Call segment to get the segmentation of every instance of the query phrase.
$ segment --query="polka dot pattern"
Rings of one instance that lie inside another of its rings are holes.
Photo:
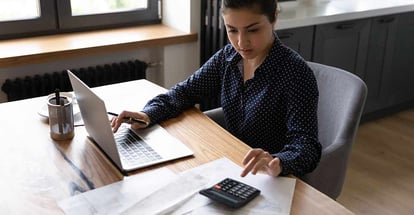
[[[177,116],[185,109],[191,107],[202,99],[208,97],[215,98],[220,95],[226,123],[229,131],[235,136],[253,148],[262,148],[281,160],[283,168],[282,175],[292,174],[300,176],[310,172],[317,166],[321,155],[321,146],[318,141],[317,112],[318,91],[316,80],[311,70],[303,59],[295,52],[280,43],[275,33],[275,42],[266,59],[256,70],[253,78],[244,82],[239,66],[242,61],[241,57],[232,46],[228,45],[219,51],[197,71],[186,80],[171,88],[166,94],[160,95],[148,102],[143,111],[147,113],[152,122],[156,123]]]

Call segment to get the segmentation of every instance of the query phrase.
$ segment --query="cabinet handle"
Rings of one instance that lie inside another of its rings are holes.
[[[354,28],[353,27],[357,24],[353,23],[345,23],[337,25],[337,27],[335,28],[343,30],[348,29]]]
[[[287,39],[293,36],[294,34],[295,33],[287,32],[285,33],[283,33],[277,37],[279,37],[279,39]]]
[[[381,23],[389,23],[394,21],[395,19],[395,17],[386,17],[379,19],[378,22]]]

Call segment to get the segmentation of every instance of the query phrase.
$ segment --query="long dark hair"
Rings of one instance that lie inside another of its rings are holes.
[[[272,23],[275,21],[275,18],[277,6],[277,0],[222,0],[222,4],[221,9],[222,9],[222,13],[224,13],[226,9],[238,9],[245,8],[257,10],[257,13],[266,15],[269,21]]]

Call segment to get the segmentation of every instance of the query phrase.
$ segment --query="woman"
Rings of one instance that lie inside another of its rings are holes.
[[[223,0],[222,9],[222,15],[230,43],[213,56],[197,71],[186,80],[171,88],[166,94],[160,95],[149,101],[141,112],[135,112],[123,111],[112,123],[115,132],[123,121],[123,117],[133,117],[142,119],[152,123],[157,123],[176,116],[186,109],[192,107],[204,97],[216,98],[219,94],[227,127],[232,134],[253,148],[246,155],[243,161],[245,167],[240,176],[245,176],[250,172],[255,175],[258,171],[264,171],[273,176],[292,174],[297,176],[301,176],[312,171],[318,164],[321,154],[321,146],[318,141],[317,116],[317,109],[318,93],[316,81],[312,71],[298,54],[281,44],[274,30],[277,18],[276,11],[277,2],[273,0]],[[136,129],[146,127],[135,123],[131,126]]]

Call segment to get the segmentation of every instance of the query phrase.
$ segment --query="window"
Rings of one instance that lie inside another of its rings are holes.
[[[5,37],[11,37],[15,35],[24,35],[30,32],[45,32],[50,31],[53,29],[57,29],[56,15],[55,10],[53,4],[47,4],[48,0],[0,0],[0,38]],[[26,5],[23,8],[22,5]]]
[[[160,23],[161,20],[160,9],[161,0],[0,0],[0,39],[34,35],[86,30],[135,25],[150,24]]]
[[[28,19],[34,19],[39,17],[40,15],[40,8],[39,1],[35,0],[22,0],[18,1],[8,0],[3,0],[0,4],[1,5],[0,10],[0,20],[3,21],[23,20]],[[25,5],[26,7],[22,9],[21,9],[20,5]]]
[[[60,27],[63,29],[78,29],[105,26],[126,25],[137,24],[160,23],[159,13],[158,0],[58,0],[57,3],[59,22]]]
[[[71,7],[72,15],[75,16],[95,14],[102,14],[107,13],[120,12],[138,10],[146,9],[148,5],[148,1],[127,0],[119,1],[108,0],[104,1],[98,0],[71,0]]]

